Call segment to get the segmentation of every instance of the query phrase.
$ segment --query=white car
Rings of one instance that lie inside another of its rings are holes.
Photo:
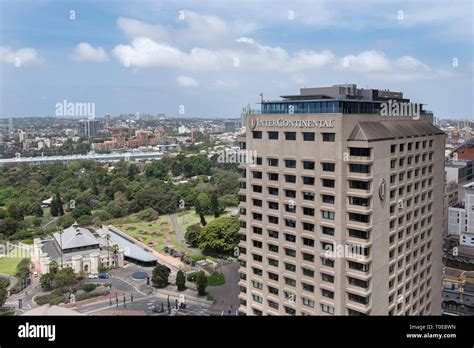
[[[88,278],[91,279],[97,279],[98,276],[95,274],[89,274]]]
[[[33,271],[33,276],[36,277],[38,277],[38,273],[35,271],[34,273]]]

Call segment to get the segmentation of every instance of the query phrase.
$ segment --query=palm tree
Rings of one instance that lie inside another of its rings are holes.
[[[111,238],[110,234],[107,233],[106,235],[105,233],[105,237],[104,237],[107,242],[108,257],[108,261],[107,265],[110,266],[110,242]]]
[[[114,263],[116,267],[117,265],[117,255],[119,251],[119,247],[118,244],[114,244],[112,247],[112,251],[114,255],[114,259],[115,261]]]
[[[61,255],[61,270],[63,267],[63,250],[62,239],[62,235],[64,231],[65,230],[60,230],[59,233],[60,239]]]

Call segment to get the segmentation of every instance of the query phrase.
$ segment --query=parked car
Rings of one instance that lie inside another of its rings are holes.
[[[109,274],[105,273],[100,273],[98,276],[99,279],[108,279],[110,278]]]
[[[38,273],[35,271],[34,270],[33,275],[34,277],[38,277]]]
[[[97,274],[89,274],[88,278],[91,279],[97,279],[98,278]]]

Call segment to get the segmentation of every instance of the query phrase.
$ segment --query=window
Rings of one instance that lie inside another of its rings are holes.
[[[321,308],[322,312],[323,312],[333,315],[335,312],[334,307],[324,304],[321,304]]]
[[[327,211],[323,210],[322,213],[322,217],[325,219],[334,220],[335,218],[335,212]]]
[[[321,277],[322,281],[328,282],[330,283],[334,283],[334,277],[333,275],[325,274],[326,273],[321,273]]]
[[[292,190],[285,190],[285,196],[289,198],[296,198],[296,191]]]
[[[271,230],[267,230],[267,232],[269,236],[269,237],[273,238],[277,238],[279,237],[279,233],[277,231]]]
[[[252,131],[253,139],[262,139],[262,131]]]
[[[356,213],[349,213],[349,220],[352,221],[360,222],[365,223],[369,223],[370,221],[370,217],[369,215],[365,215]]]
[[[315,178],[303,176],[302,178],[303,180],[303,184],[306,185],[314,185],[315,183]]]
[[[314,141],[315,139],[315,133],[313,132],[303,132],[303,140],[306,141]]]
[[[285,175],[285,181],[288,183],[296,183],[296,176],[294,175]]]
[[[322,186],[325,187],[334,188],[335,186],[335,180],[331,179],[322,179]]]
[[[258,171],[252,171],[253,178],[256,179],[262,179],[262,172]]]
[[[350,164],[350,172],[361,173],[370,173],[370,167],[369,165],[359,164]]]
[[[314,201],[315,197],[315,193],[309,192],[303,192],[303,199],[305,200]]]
[[[370,198],[363,198],[350,196],[349,198],[349,202],[351,205],[355,205],[364,206],[366,207],[370,205]]]
[[[364,296],[356,295],[358,294],[348,293],[348,296],[349,300],[366,305],[367,304],[369,303],[369,298]]]
[[[267,161],[268,161],[268,165],[271,166],[276,166],[274,167],[278,166],[278,159],[272,158],[268,158]]]
[[[367,231],[363,231],[352,229],[348,229],[349,236],[354,238],[365,239],[369,239],[369,232]]]
[[[302,254],[304,262],[305,261],[314,262],[314,258],[315,259],[314,255],[303,252]]]
[[[349,187],[351,188],[365,190],[370,190],[370,182],[361,181],[355,180],[349,180]]]
[[[280,176],[276,173],[268,173],[268,177],[270,181],[278,181],[279,177]]]
[[[285,167],[288,168],[296,168],[296,161],[294,160],[285,160]]]
[[[335,140],[335,133],[322,133],[323,138],[323,142],[334,142]]]
[[[314,170],[315,168],[315,162],[311,161],[303,161],[303,168],[307,170]]]
[[[322,195],[322,200],[324,203],[333,204],[334,204],[335,200],[335,197],[331,195]]]
[[[335,230],[334,228],[325,226],[322,226],[322,233],[326,235],[334,236]]]
[[[349,261],[349,268],[352,269],[363,272],[368,272],[369,270],[369,265],[353,261]]]
[[[315,274],[314,270],[309,269],[304,267],[302,267],[302,272],[304,276],[313,277],[314,277],[314,272]]]
[[[279,193],[279,192],[278,188],[270,187],[269,186],[268,191],[269,195],[278,195]]]
[[[334,298],[334,292],[326,289],[321,289],[321,293],[323,297],[326,297],[332,299]]]
[[[285,140],[296,140],[296,132],[285,132]]]
[[[285,240],[290,242],[295,243],[296,241],[296,237],[295,235],[287,234],[285,232]]]
[[[271,140],[278,140],[278,132],[273,131],[269,131],[268,134],[268,138]]]
[[[314,247],[314,240],[312,239],[303,237],[302,239],[303,241],[303,245],[311,247]]]
[[[370,148],[363,148],[351,147],[350,150],[350,155],[352,156],[369,157],[370,157]]]
[[[350,285],[356,286],[358,287],[365,288],[365,289],[369,287],[369,281],[359,279],[351,277],[348,277],[348,281]]]
[[[306,231],[314,232],[314,224],[311,223],[303,222],[303,229]]]
[[[303,305],[308,306],[306,307],[314,308],[315,304],[315,302],[314,301],[303,297],[302,299],[303,301]]]
[[[315,210],[312,208],[304,207],[302,208],[303,210],[303,214],[309,216],[314,216]]]
[[[333,163],[322,163],[323,171],[334,172],[335,170],[335,164]]]

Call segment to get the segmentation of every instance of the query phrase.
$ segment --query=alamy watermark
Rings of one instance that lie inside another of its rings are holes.
[[[66,99],[61,102],[56,103],[55,108],[55,115],[59,117],[70,116],[95,118],[95,102],[68,102]]]
[[[358,245],[346,244],[337,244],[334,248],[334,244],[328,244],[324,247],[325,253],[325,258],[349,258],[356,259],[362,261],[365,259],[364,252],[364,247]]]
[[[416,120],[420,118],[421,111],[422,107],[422,104],[418,103],[405,102],[401,102],[390,100],[387,102],[382,102],[380,105],[380,116],[400,116],[411,117]]]
[[[218,152],[217,163],[237,163],[256,164],[257,158],[257,150],[222,150]]]

